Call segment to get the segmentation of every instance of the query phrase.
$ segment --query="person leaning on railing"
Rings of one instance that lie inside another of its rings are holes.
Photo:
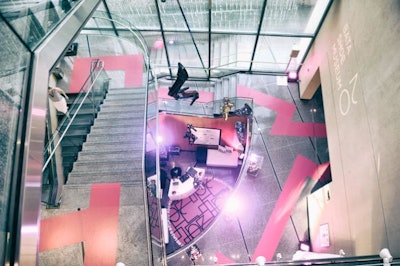
[[[61,89],[57,87],[48,86],[48,94],[50,99],[53,103],[56,110],[61,112],[64,113],[69,119],[68,109],[66,100],[68,100],[69,99],[65,92]]]

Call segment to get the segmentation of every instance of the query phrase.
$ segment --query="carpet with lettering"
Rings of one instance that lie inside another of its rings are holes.
[[[152,195],[150,191],[147,191],[148,200],[149,208],[149,215],[150,227],[152,238],[156,239],[159,242],[161,242],[161,219],[160,214],[161,210],[159,208],[158,199],[153,195]]]
[[[187,198],[181,200],[171,201],[170,200],[168,208],[169,226],[170,234],[178,245],[183,246],[189,243],[198,236],[211,225],[222,209],[225,201],[229,195],[231,190],[229,185],[218,179],[212,179],[204,182],[203,185],[204,189],[199,189],[193,194]]]

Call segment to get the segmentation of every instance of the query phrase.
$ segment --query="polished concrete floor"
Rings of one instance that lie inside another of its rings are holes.
[[[290,260],[298,249],[299,241],[309,241],[307,209],[307,197],[317,183],[317,178],[307,178],[313,174],[307,174],[306,165],[316,168],[320,165],[329,161],[326,137],[317,134],[324,122],[322,99],[320,92],[316,94],[313,100],[305,101],[300,100],[296,83],[290,83],[286,86],[276,86],[276,77],[247,75],[240,75],[238,81],[238,95],[242,89],[246,94],[250,91],[255,92],[254,105],[254,116],[252,128],[251,145],[247,158],[254,156],[261,158],[261,170],[257,176],[248,175],[246,171],[250,163],[248,159],[242,170],[238,184],[233,193],[239,201],[241,209],[237,211],[236,218],[223,212],[207,232],[193,242],[199,247],[202,255],[195,263],[199,265],[219,263],[244,263],[255,260],[260,254],[270,260]],[[190,261],[186,253],[187,247],[168,256],[168,265],[188,265]],[[277,119],[279,115],[287,118],[287,125],[282,125],[277,129]],[[302,126],[311,125],[306,131],[301,131]]]

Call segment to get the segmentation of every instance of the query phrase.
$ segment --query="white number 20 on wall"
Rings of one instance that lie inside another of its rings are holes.
[[[344,116],[345,116],[349,113],[351,106],[357,104],[357,102],[354,97],[354,94],[357,83],[358,75],[358,73],[356,73],[349,82],[349,88],[351,89],[344,88],[346,89],[341,90],[339,99],[339,103],[340,113]]]

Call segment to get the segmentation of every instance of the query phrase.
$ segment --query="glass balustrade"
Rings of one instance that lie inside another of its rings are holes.
[[[67,139],[69,131],[73,131],[79,117],[84,118],[87,122],[85,126],[91,126],[108,89],[108,83],[109,79],[104,69],[103,61],[98,60],[94,60],[91,66],[90,73],[80,91],[75,97],[73,103],[70,104],[66,115],[59,113],[55,117],[50,115],[50,107],[48,114],[46,135],[48,140],[44,152],[44,162],[42,180],[42,201],[49,207],[55,207],[59,204],[62,186],[66,181],[69,170],[67,163],[68,158],[67,153],[73,153],[72,157],[77,157],[77,153],[81,148],[85,135],[78,135],[74,138],[72,133]],[[68,152],[66,147],[63,152],[63,143],[68,142]],[[56,126],[52,131],[53,126],[55,122]]]

